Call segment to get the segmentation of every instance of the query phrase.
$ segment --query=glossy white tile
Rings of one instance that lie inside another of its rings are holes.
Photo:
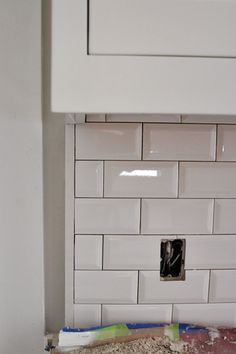
[[[140,215],[140,200],[136,199],[87,199],[81,198],[75,200],[75,233],[78,234],[135,234],[139,233]]]
[[[222,161],[236,161],[236,125],[222,125],[218,126],[218,133],[217,156],[217,160]]]
[[[160,281],[160,273],[156,271],[141,271],[139,277],[139,303],[192,303],[196,302],[199,303],[203,302],[207,302],[208,294],[209,271],[198,270],[200,271],[186,271],[186,277],[185,281]]]
[[[212,326],[229,326],[236,327],[236,303],[231,304],[178,304],[173,306],[173,322],[192,323],[199,325]]]
[[[236,163],[210,162],[182,162],[180,164],[179,191],[180,197],[191,198],[197,197],[198,198],[225,198],[230,197],[228,198],[236,197]]]
[[[77,197],[103,197],[103,161],[77,161],[75,167],[75,191]]]
[[[86,117],[86,122],[105,122],[106,118],[106,115],[104,114],[87,114]]]
[[[227,233],[231,234],[236,233],[236,199],[219,199],[215,200],[214,221],[214,233],[219,234],[227,234]]]
[[[146,160],[215,160],[216,129],[214,125],[199,125],[177,124],[144,124],[144,133],[143,140],[144,144],[143,153],[143,158]]]
[[[116,123],[89,123],[91,124],[77,125],[76,128],[76,159],[98,159],[103,160],[107,159],[120,160],[141,160],[141,142],[142,128],[141,124],[129,123],[124,124]]]
[[[102,236],[100,235],[82,235],[78,236],[75,236],[75,269],[102,269]]]
[[[101,324],[101,305],[97,304],[75,304],[74,307],[74,327],[79,328],[84,328],[94,326],[100,326]]]
[[[187,123],[226,123],[224,124],[229,123],[236,124],[236,115],[183,115],[182,118],[182,122]]]
[[[107,161],[105,164],[105,175],[104,196],[115,197],[177,197],[178,169],[178,162],[152,162],[144,161],[140,162],[118,161]]]
[[[176,122],[180,122],[180,115],[160,114],[108,114],[107,117],[107,121],[110,122]]]
[[[236,268],[236,259],[235,255],[236,243],[236,237],[229,235],[200,236],[194,235],[196,236],[183,236],[186,240],[185,269],[219,269]]]
[[[102,324],[107,325],[115,323],[167,323],[171,322],[172,304],[165,305],[160,305],[102,305]]]
[[[212,232],[213,216],[213,200],[207,199],[142,199],[142,209],[141,232],[144,234],[208,234]]]
[[[210,286],[210,299],[209,297],[210,302],[235,302],[236,298],[236,270],[213,270],[215,271],[211,271]]]
[[[75,271],[75,303],[93,303],[104,304],[115,303],[119,304],[124,303],[136,303],[137,299],[137,288],[138,272],[132,271]]]
[[[104,241],[104,269],[126,269],[130,270],[135,269],[160,269],[160,245],[161,237],[153,236],[105,236]]]

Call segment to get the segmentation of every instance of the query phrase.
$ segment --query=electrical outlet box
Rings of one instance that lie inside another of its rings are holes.
[[[168,281],[185,280],[185,271],[184,267],[185,259],[185,239],[163,239],[161,242],[161,255],[160,274],[161,280]]]

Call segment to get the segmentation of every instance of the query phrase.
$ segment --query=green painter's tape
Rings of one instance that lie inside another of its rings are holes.
[[[167,326],[166,326],[164,330],[164,334],[171,340],[173,341],[177,341],[180,340],[179,331],[179,324],[171,324]]]
[[[107,327],[95,330],[96,334],[96,339],[99,340],[103,340],[118,337],[127,336],[131,334],[131,332],[128,328],[126,324],[118,324]]]

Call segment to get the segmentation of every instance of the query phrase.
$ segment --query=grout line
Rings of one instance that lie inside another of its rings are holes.
[[[73,238],[73,270],[74,272],[76,270],[75,259],[76,261],[75,257],[76,259],[75,250],[75,246],[77,234],[76,236],[74,233]]]
[[[140,213],[139,218],[140,216],[139,225],[139,235],[143,234],[141,233],[142,227],[142,197],[140,200]]]
[[[142,128],[141,135],[142,133],[141,138],[141,161],[143,161],[143,157],[144,143],[144,124],[142,121]]]
[[[74,162],[74,199],[76,196],[76,160],[77,162],[76,157],[76,127],[74,124],[74,160],[73,158]]]
[[[101,305],[101,319],[100,324],[102,327],[103,315],[103,304],[99,304]]]
[[[82,196],[78,197],[75,197],[76,200],[87,199],[94,199],[99,200],[106,199],[110,200],[109,199],[119,200],[121,199],[128,200],[137,200],[141,198],[141,199],[150,200],[164,200],[162,199],[171,200],[215,200],[213,199],[220,200],[236,200],[236,197],[216,197],[212,196],[204,197],[179,197],[179,198],[172,196],[174,197],[152,196],[154,197],[148,196],[117,196],[113,195],[113,196],[97,197],[98,196],[92,197],[88,196],[86,197]]]
[[[176,237],[176,234],[178,237],[176,238],[183,237],[199,237],[197,238],[211,237],[212,235],[212,238],[220,236],[231,236],[232,234],[232,237],[236,236],[236,232],[232,233],[213,233],[215,234],[209,233],[201,233],[203,234],[195,233],[181,233],[183,234],[170,233],[164,234],[166,233],[160,233],[160,234],[156,232],[157,233],[142,233],[141,236],[144,237],[154,236],[159,237]],[[137,233],[120,233],[122,232],[117,233],[113,233],[109,232],[111,233],[105,233],[106,235],[111,236],[121,236],[119,237],[131,236],[136,237],[141,235]],[[103,233],[99,232],[101,233],[92,234],[91,232],[85,232],[81,233],[73,233],[76,235],[92,235],[100,235]]]
[[[103,161],[103,184],[102,189],[103,187],[102,194],[102,198],[104,198],[105,188],[105,162],[103,159],[102,163]]]
[[[232,198],[226,197],[188,197],[190,198],[184,197],[179,197],[181,198],[173,197],[161,197],[157,196],[153,197],[147,196],[129,196],[117,196],[113,195],[115,196],[105,196],[104,198],[102,197],[75,197],[75,200],[88,199],[92,199],[101,200],[105,199],[109,200],[118,200],[122,199],[127,200],[137,200],[141,198],[141,199],[150,200],[164,200],[162,199],[171,200],[193,200],[191,201],[198,200],[208,200],[208,201],[216,199],[217,200],[236,200],[236,197],[230,197]]]
[[[215,210],[216,198],[214,198],[213,201],[212,217],[212,222],[211,233],[214,234],[215,224]]]
[[[73,204],[73,232],[75,235],[75,220],[76,218],[75,213],[75,209],[76,191],[76,125],[74,125],[74,149],[73,166],[73,188],[74,194],[73,192],[74,197]]]
[[[190,163],[197,164],[201,163],[210,164],[236,164],[236,161],[226,161],[204,160],[184,160],[178,159],[180,160],[168,159],[147,159],[143,160],[137,159],[115,159],[100,157],[102,158],[79,158],[74,160],[79,161],[102,161],[100,160],[110,161],[115,163],[116,162],[141,162],[145,164],[146,163],[156,163],[173,162]]]
[[[215,161],[217,161],[217,157],[218,143],[218,123],[216,126],[216,130],[215,145]]]
[[[207,306],[213,304],[236,304],[236,301],[232,301],[212,302],[209,303],[205,302],[179,302],[173,303],[169,302],[160,302],[156,301],[158,302],[142,302],[138,304],[139,305],[164,305],[162,306],[169,305],[200,305]],[[78,301],[73,303],[75,304],[73,305],[100,305],[117,306],[115,305],[122,306],[128,305],[131,306],[136,306],[138,305],[135,303],[126,302],[118,303],[120,302],[114,303],[109,303],[111,302],[105,303],[106,302],[101,303],[97,302],[87,303],[89,302],[82,302]]]
[[[116,123],[123,124],[132,124],[130,123],[136,124],[140,124],[140,123],[156,125],[160,124],[161,125],[177,125],[181,124],[190,126],[191,125],[199,125],[203,126],[212,125],[212,126],[216,125],[231,126],[235,126],[236,124],[236,123],[232,123],[218,122],[191,122],[183,121],[184,115],[180,115],[181,117],[181,121],[154,121],[156,120],[150,121],[141,121],[143,120],[137,121],[126,121],[128,120],[122,121],[123,120],[110,121],[106,120],[105,122],[103,121],[95,121],[97,120],[87,122],[85,123],[92,124],[103,124],[106,122],[110,124],[118,124]],[[75,123],[75,125],[79,125],[81,123]],[[236,115],[235,117],[235,122],[236,122]],[[97,113],[92,113],[95,114]]]
[[[142,57],[167,58],[187,58],[210,59],[214,60],[215,59],[224,59],[228,60],[235,59],[235,56],[229,56],[219,55],[215,56],[207,55],[184,55],[184,56],[180,54],[179,55],[167,54],[149,54],[131,53],[131,54],[126,52],[118,53],[114,53],[104,52],[102,53],[92,52],[88,54],[95,57],[98,56],[102,57],[106,56],[111,57],[127,57],[125,56],[132,57]]]
[[[171,323],[173,323],[173,309],[174,305],[172,302],[171,307]]]
[[[89,40],[90,24],[90,0],[87,0],[87,49],[86,47],[87,51],[87,55],[89,55]]]
[[[209,277],[208,286],[208,290],[207,303],[209,303],[210,295],[210,291],[211,277],[211,268],[209,271]]]
[[[180,163],[178,160],[177,165],[177,199],[179,198],[180,184]]]
[[[139,269],[135,268],[127,268],[123,269],[123,268],[118,267],[116,268],[111,268],[99,269],[77,268],[73,270],[76,272],[99,272],[106,271],[113,272],[117,271],[122,272],[139,271],[146,272],[159,272],[160,270],[160,268],[159,267],[155,269],[151,268],[142,268],[140,267]],[[229,268],[224,268],[220,267],[222,268],[214,268],[210,269],[202,268],[185,268],[185,271],[188,272],[208,271],[226,271],[224,272],[231,271],[236,271],[236,266],[235,268],[227,267]]]
[[[104,270],[104,235],[102,235],[102,270]]]
[[[137,304],[139,304],[139,294],[140,280],[140,272],[138,269],[137,282]]]

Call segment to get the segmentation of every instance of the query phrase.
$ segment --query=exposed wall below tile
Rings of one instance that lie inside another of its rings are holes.
[[[74,278],[74,325],[79,326],[106,324],[125,321],[144,322],[162,322],[179,321],[213,325],[236,325],[236,259],[235,255],[236,235],[236,117],[211,116],[127,115],[88,115],[87,124],[75,126],[75,202],[74,219],[75,223]],[[160,282],[160,239],[181,237],[186,239],[186,281]]]

